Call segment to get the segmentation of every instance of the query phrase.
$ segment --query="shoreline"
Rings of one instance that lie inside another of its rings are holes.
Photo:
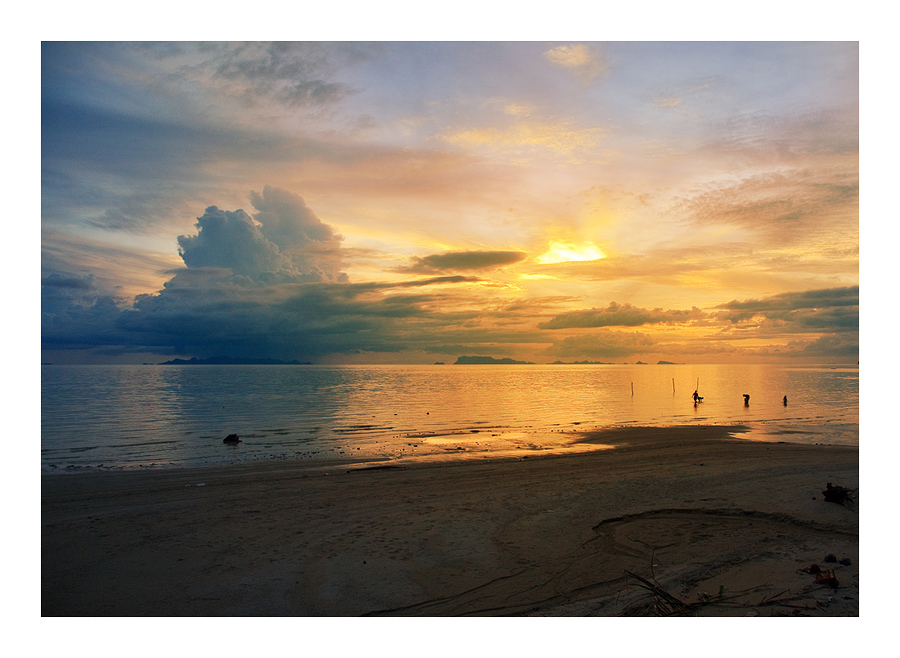
[[[584,433],[581,441],[618,444],[613,450],[494,459],[371,465],[279,461],[236,465],[81,473],[69,478],[42,474],[42,615],[47,616],[182,616],[269,615],[273,616],[464,615],[611,616],[647,613],[648,592],[636,577],[652,578],[686,605],[688,614],[723,616],[766,615],[859,616],[859,502],[849,508],[822,500],[827,481],[856,490],[859,478],[858,447],[759,442],[733,437],[736,425],[659,428],[616,428]],[[814,584],[815,577],[801,570],[814,563],[834,569],[839,587]],[[849,559],[850,565],[824,563],[828,553]]]
[[[441,452],[414,452],[428,438],[443,439],[451,434],[423,435],[410,435],[412,450],[405,452],[405,448],[395,454],[313,457],[306,453],[289,456],[281,454],[259,455],[228,460],[224,458],[218,460],[138,463],[128,465],[107,463],[58,466],[54,464],[41,465],[40,476],[73,475],[110,472],[129,473],[180,470],[200,470],[251,466],[255,464],[290,464],[298,468],[321,468],[371,464],[392,464],[403,468],[421,464],[442,464],[462,462],[509,460],[525,458],[541,458],[553,455],[572,455],[599,449],[621,449],[615,441],[635,442],[641,434],[665,436],[675,430],[680,434],[721,430],[742,440],[761,443],[784,443],[783,436],[789,439],[794,435],[813,435],[819,433],[814,430],[772,430],[754,423],[724,423],[643,425],[621,424],[597,427],[590,429],[573,427],[534,433],[529,445],[495,448],[475,448],[471,444],[472,433],[459,431],[459,441],[443,441],[449,445],[462,447],[446,448]],[[858,444],[839,442],[812,443],[802,440],[799,445],[821,445],[850,446],[858,449]],[[329,452],[352,455],[352,447],[334,448]],[[561,435],[573,437],[568,443],[557,443]]]

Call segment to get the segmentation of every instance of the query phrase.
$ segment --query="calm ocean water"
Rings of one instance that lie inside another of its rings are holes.
[[[743,437],[760,440],[859,445],[859,368],[710,365],[538,365],[361,366],[194,366],[41,366],[41,472],[70,472],[86,468],[132,468],[209,465],[273,459],[314,460],[345,459],[468,459],[549,451],[588,450],[596,447],[572,442],[580,431],[620,425],[747,424],[753,429]],[[235,446],[222,444],[223,437],[237,432],[243,441]],[[698,383],[704,402],[695,406],[690,397]],[[751,395],[749,406],[744,406],[744,393]]]

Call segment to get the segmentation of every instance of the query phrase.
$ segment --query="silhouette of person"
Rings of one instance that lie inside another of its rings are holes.
[[[786,406],[787,406],[788,402],[788,399],[786,395],[785,395],[783,399],[783,405]]]
[[[695,404],[702,400],[703,398],[699,395],[697,390],[695,390],[692,397]]]
[[[749,394],[745,394],[743,395],[744,399],[744,406],[749,406],[749,402],[750,396]]]

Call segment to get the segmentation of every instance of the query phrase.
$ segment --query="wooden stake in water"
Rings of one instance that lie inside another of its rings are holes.
[[[632,397],[634,395],[634,391],[633,382],[631,382],[631,393]]]
[[[672,381],[673,387],[673,397],[675,394],[675,382],[673,377]]]

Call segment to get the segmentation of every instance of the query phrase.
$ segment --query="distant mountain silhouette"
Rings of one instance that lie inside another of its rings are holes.
[[[221,357],[213,357],[206,359],[198,359],[194,357],[186,360],[178,358],[168,361],[160,363],[159,365],[309,365],[311,362],[301,362],[294,360],[286,361],[275,359],[261,358],[243,358]]]
[[[514,360],[509,358],[503,358],[499,359],[488,356],[459,356],[454,364],[504,364],[534,364],[531,362]]]
[[[583,361],[565,362],[557,360],[550,365],[571,365],[575,364],[582,365],[614,365],[614,362],[605,362],[586,360]]]

